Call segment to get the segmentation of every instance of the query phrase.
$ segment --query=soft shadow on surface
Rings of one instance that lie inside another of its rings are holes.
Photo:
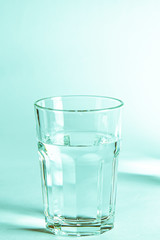
[[[147,175],[134,173],[120,172],[119,171],[118,176],[119,180],[127,181],[142,182],[147,184],[158,185],[159,187],[160,183],[160,177],[157,176]]]
[[[45,226],[43,229],[44,223],[44,217],[43,210],[36,206],[24,205],[17,203],[13,202],[15,203],[9,202],[9,200],[0,200],[0,225],[2,229],[9,230],[20,230],[31,231],[35,232],[48,233],[45,228]]]
[[[33,227],[29,227],[25,226],[27,227],[21,226],[23,227],[19,226],[15,226],[10,224],[8,224],[8,229],[16,230],[17,232],[17,230],[20,231],[18,230],[23,231],[27,231],[32,232],[43,233],[53,235],[52,233],[48,231],[44,228],[35,228],[37,227],[31,228]]]
[[[47,233],[53,235],[52,233],[48,231],[44,228],[31,228],[24,227],[20,228],[15,228],[15,230],[20,230],[29,231],[36,232]]]
[[[18,204],[10,202],[6,200],[0,200],[0,209],[4,210],[3,211],[5,210],[17,213],[26,214],[30,214],[35,215],[33,214],[43,215],[43,209],[39,208],[36,206],[33,207],[33,206]]]
[[[33,227],[33,228],[30,226],[31,227],[27,226],[29,227],[25,226],[21,226],[15,223],[14,224],[8,223],[1,223],[0,226],[1,224],[1,228],[9,230],[11,230],[18,231],[16,230],[25,231],[37,232],[42,233],[47,233],[52,235],[52,233],[48,231],[44,228]]]

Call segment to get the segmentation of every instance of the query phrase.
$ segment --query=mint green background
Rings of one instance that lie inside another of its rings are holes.
[[[125,103],[123,115],[123,141],[120,162],[120,171],[125,174],[120,178],[119,189],[123,188],[119,196],[117,227],[114,233],[108,233],[111,239],[135,239],[139,236],[142,240],[151,234],[156,234],[156,225],[158,216],[152,215],[152,211],[148,213],[155,225],[155,229],[147,228],[145,233],[140,226],[144,222],[148,224],[143,218],[146,214],[145,209],[154,207],[153,212],[158,212],[156,202],[158,202],[159,160],[160,113],[159,108],[160,98],[159,91],[160,85],[159,81],[160,77],[159,65],[160,61],[160,0],[137,0],[133,1],[129,0],[91,0],[49,0],[43,1],[29,0],[25,1],[15,0],[0,0],[0,100],[1,104],[0,131],[1,160],[0,177],[1,190],[0,201],[2,230],[1,239],[21,239],[24,233],[27,239],[37,239],[46,238],[44,233],[33,231],[22,231],[22,227],[26,227],[27,216],[42,216],[41,206],[42,207],[39,170],[35,131],[35,123],[33,107],[34,101],[42,97],[69,94],[91,94],[111,96],[122,99]],[[134,228],[139,230],[133,232],[131,222],[123,213],[132,210],[129,206],[122,212],[124,205],[129,200],[126,194],[130,188],[132,183],[133,204],[136,214],[134,223],[140,218]],[[143,178],[131,178],[132,174],[139,174]],[[24,219],[24,224],[18,223],[19,219]],[[20,230],[8,230],[17,226]],[[124,230],[127,223],[129,231]],[[146,190],[142,197],[140,193]],[[143,200],[148,205],[144,207]],[[12,212],[12,218],[8,217]],[[154,175],[155,181],[151,180]],[[158,239],[157,235],[153,239]],[[132,179],[131,183],[127,180]]]

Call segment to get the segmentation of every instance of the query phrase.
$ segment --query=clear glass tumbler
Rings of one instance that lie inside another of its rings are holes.
[[[114,98],[97,96],[88,96],[79,95],[75,96],[68,96],[52,97],[41,99],[35,102],[36,124],[38,140],[38,151],[40,159],[41,172],[42,176],[42,187],[46,228],[56,235],[68,235],[83,236],[99,234],[104,232],[113,228],[114,224],[116,193],[117,159],[120,151],[121,129],[121,110],[123,105],[122,101]]]

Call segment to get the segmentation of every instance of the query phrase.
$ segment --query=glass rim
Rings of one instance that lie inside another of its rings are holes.
[[[95,95],[59,95],[55,96],[47,97],[39,99],[38,100],[34,102],[34,106],[37,108],[43,109],[44,110],[60,112],[76,112],[74,113],[80,112],[84,112],[82,113],[89,112],[98,112],[103,111],[114,110],[120,108],[124,106],[124,102],[121,100],[117,98],[105,96]],[[47,107],[40,106],[38,103],[41,101],[46,100],[58,98],[76,98],[78,97],[95,98],[108,99],[113,100],[119,102],[117,103],[120,103],[113,107],[107,107],[95,109],[89,109],[85,110],[81,109],[82,110],[74,109],[59,109]]]

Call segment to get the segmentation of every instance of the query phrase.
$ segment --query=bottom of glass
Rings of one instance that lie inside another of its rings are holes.
[[[78,236],[85,236],[98,235],[110,230],[114,227],[113,221],[113,217],[109,218],[107,217],[102,219],[98,221],[87,221],[87,219],[84,219],[82,218],[77,221],[74,220],[74,221],[68,219],[57,221],[59,219],[55,219],[57,220],[53,222],[51,219],[46,217],[46,229],[51,232],[55,235]]]

